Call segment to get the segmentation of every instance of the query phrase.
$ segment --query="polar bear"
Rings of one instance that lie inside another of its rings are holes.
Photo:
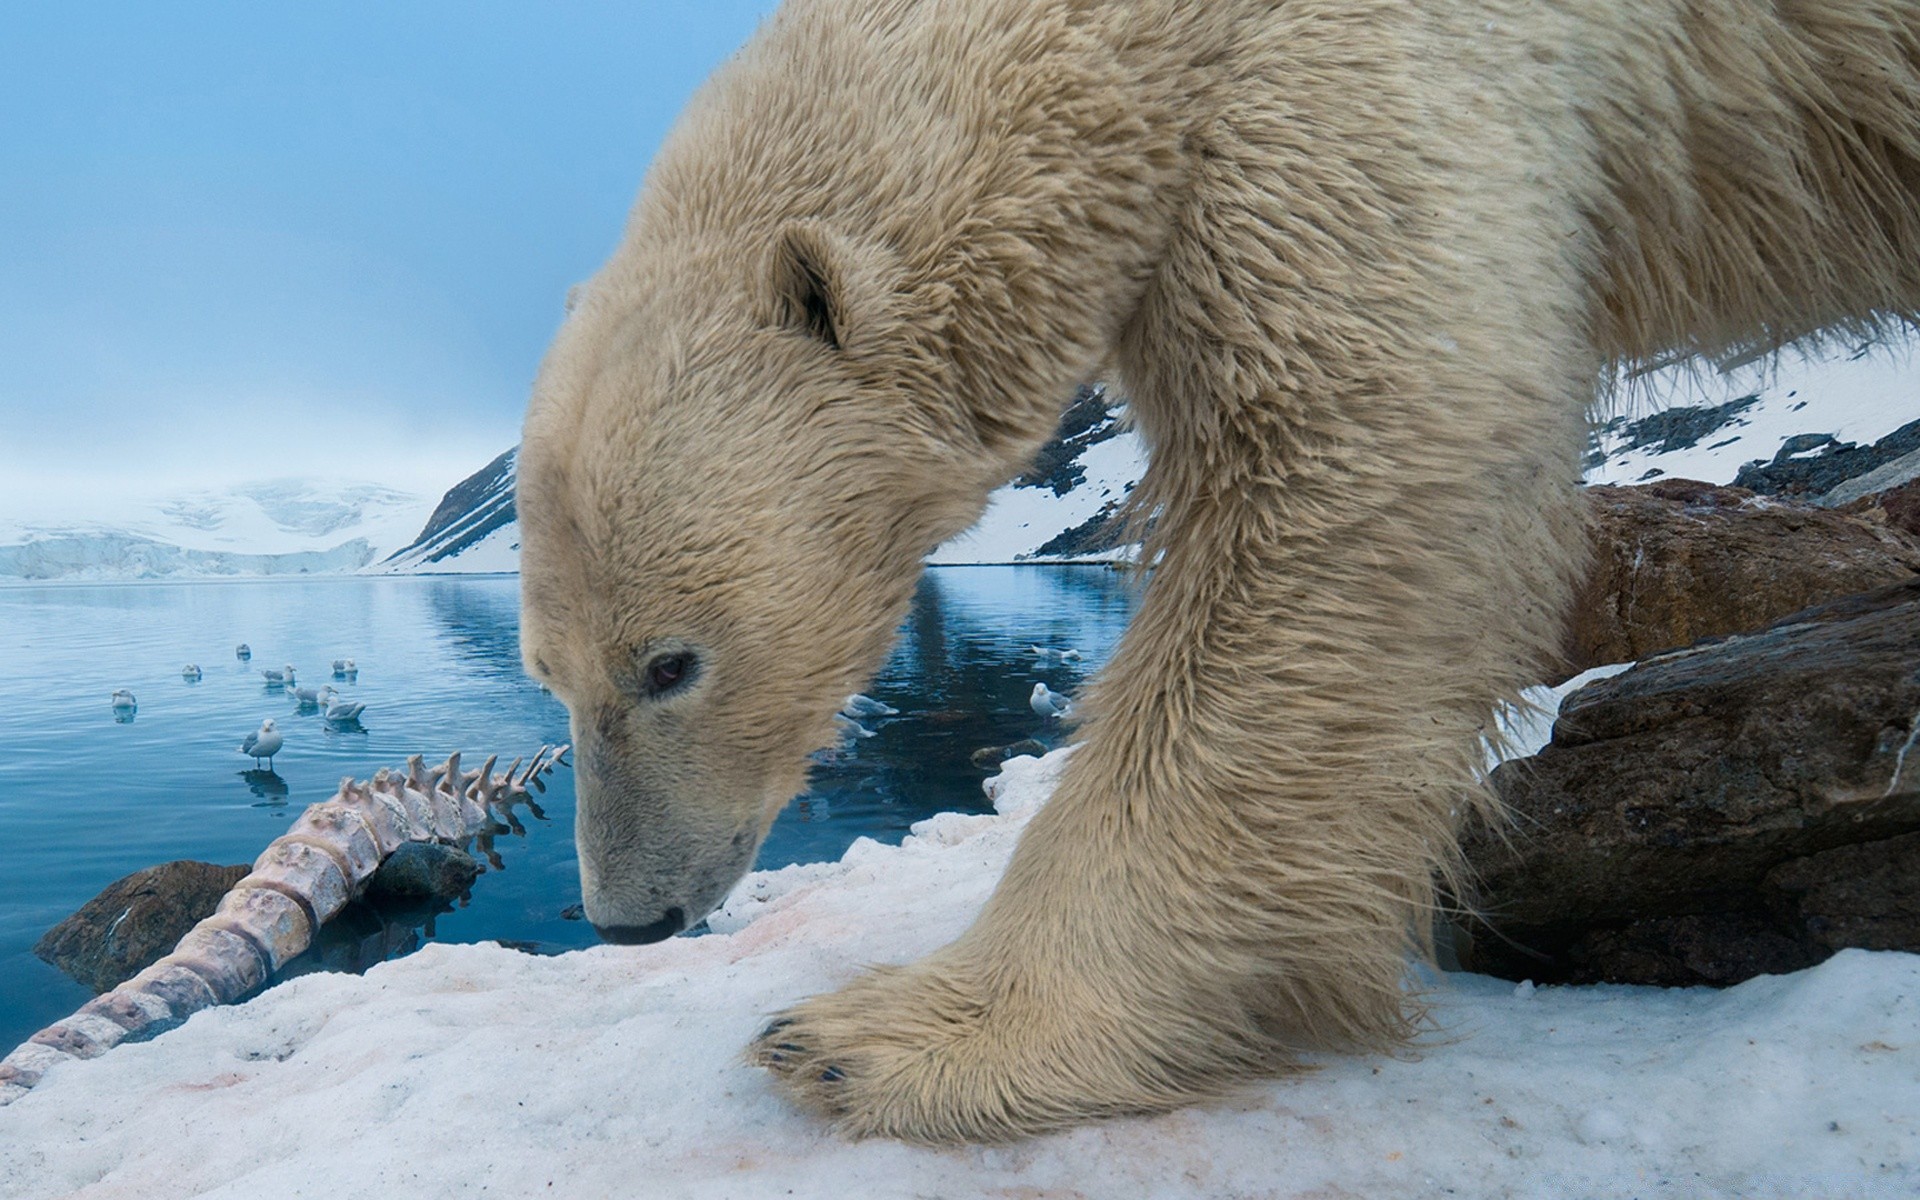
[[[833,740],[832,712],[881,662],[929,549],[964,529],[1045,439],[1077,383],[1117,376],[1149,446],[1150,580],[1130,632],[1085,704],[1080,749],[972,929],[927,960],[866,975],[779,1016],[753,1049],[788,1090],[853,1133],[940,1142],[1015,1137],[1108,1114],[1160,1111],[1287,1067],[1303,1049],[1391,1047],[1419,1017],[1404,976],[1455,859],[1455,823],[1488,805],[1475,773],[1492,706],[1541,675],[1584,553],[1576,490],[1587,408],[1619,365],[1677,352],[1759,351],[1837,330],[1870,335],[1920,310],[1920,6],[1913,0],[790,0],[696,96],[649,171],[621,246],[580,293],[535,383],[520,462],[524,661],[568,705],[578,749],[578,843],[585,912],[611,941],[652,941],[700,919],[748,868],[777,810],[802,788],[807,752]]]

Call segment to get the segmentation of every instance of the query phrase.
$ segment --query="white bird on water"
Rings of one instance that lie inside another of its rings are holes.
[[[295,683],[295,669],[291,664],[287,664],[283,670],[262,669],[262,673],[268,687],[280,685],[292,687]]]
[[[1049,721],[1069,713],[1072,707],[1070,699],[1063,694],[1050,690],[1044,682],[1036,682],[1030,695],[1029,704],[1035,714]]]
[[[237,645],[235,651],[236,658],[242,661],[246,661],[250,659],[252,653],[249,645],[243,642]]]
[[[116,689],[111,696],[111,705],[114,710],[124,712],[133,710],[137,708],[137,703],[134,695],[129,689]]]
[[[191,682],[199,682],[203,676],[202,670],[198,665],[189,663],[183,666],[181,674],[184,680]]]
[[[272,771],[272,758],[283,747],[283,736],[277,729],[271,718],[264,720],[259,730],[248,734],[239,748],[240,752],[254,757],[258,769],[259,760],[265,758],[268,764],[267,770]]]
[[[357,666],[352,658],[333,660],[332,672],[335,679],[357,679]]]
[[[839,711],[841,715],[854,719],[868,718],[897,715],[899,710],[885,703],[855,692],[847,697]]]
[[[839,729],[844,739],[850,742],[871,738],[875,736],[875,731],[867,729],[856,720],[841,713],[835,713],[832,720]]]
[[[365,703],[342,699],[337,691],[329,685],[322,688],[319,694],[320,701],[323,706],[323,717],[327,722],[344,723],[357,720],[365,708]]]
[[[321,692],[313,688],[298,686],[290,677],[286,685],[286,690],[295,697],[296,701],[302,708],[317,707],[321,702]]]

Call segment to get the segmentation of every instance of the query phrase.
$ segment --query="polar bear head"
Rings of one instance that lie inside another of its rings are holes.
[[[803,788],[809,752],[834,740],[833,712],[880,665],[929,549],[975,518],[999,466],[983,464],[978,436],[952,416],[936,306],[887,249],[817,221],[797,220],[705,238],[694,232],[656,239],[634,232],[611,263],[580,291],[536,382],[518,464],[517,503],[522,526],[523,654],[528,669],[568,705],[577,757],[577,840],[586,914],[610,941],[649,941],[673,934],[708,913],[749,867],[778,810]]]

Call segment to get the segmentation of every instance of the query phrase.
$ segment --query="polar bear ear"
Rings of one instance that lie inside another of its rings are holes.
[[[848,254],[832,235],[818,222],[804,221],[789,224],[778,235],[772,256],[771,281],[775,305],[774,319],[782,325],[804,332],[836,350],[844,349],[849,340]]]

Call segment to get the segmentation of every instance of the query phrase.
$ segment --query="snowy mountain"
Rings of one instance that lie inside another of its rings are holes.
[[[514,498],[514,476],[518,451],[518,446],[505,452],[447,492],[413,541],[370,569],[368,573],[484,573],[517,571],[519,543]]]
[[[519,537],[512,492],[517,449],[508,450],[447,492],[437,503],[375,485],[335,486],[287,481],[169,497],[115,518],[0,522],[0,580],[145,578],[175,576],[344,572],[389,573],[487,573],[517,571]],[[1591,483],[1632,483],[1667,475],[1842,502],[1847,481],[1871,476],[1881,488],[1920,473],[1920,374],[1896,350],[1807,357],[1791,354],[1769,369],[1668,368],[1626,381],[1614,416],[1597,431],[1585,478]],[[1124,560],[1135,552],[1121,518],[1125,499],[1146,468],[1146,446],[1124,423],[1124,403],[1102,388],[1088,388],[1068,406],[1056,436],[1022,475],[994,493],[979,523],[928,556],[933,564]]]
[[[1894,350],[1862,351],[1810,357],[1790,353],[1770,369],[1667,368],[1627,380],[1618,399],[1619,414],[1598,429],[1585,474],[1588,483],[1640,482],[1665,475],[1817,497],[1839,481],[1888,464],[1919,448],[1920,401],[1920,374]],[[1146,448],[1137,434],[1124,427],[1124,405],[1102,388],[1084,389],[1064,414],[1058,434],[1023,475],[994,493],[979,523],[929,555],[930,564],[1126,559],[1133,553],[1120,519],[1124,499],[1145,470]],[[512,571],[517,563],[518,532],[512,511],[510,450],[450,492],[419,541],[376,570],[461,572]],[[1833,480],[1820,488],[1806,486],[1809,480]]]
[[[1131,549],[1122,543],[1118,509],[1145,468],[1145,449],[1137,434],[1123,427],[1124,406],[1101,387],[1082,389],[1065,413],[1056,434],[1025,473],[993,494],[981,520],[970,530],[937,549],[927,561],[938,564],[1101,560],[1126,557]],[[504,453],[449,491],[417,539],[388,559],[365,569],[381,573],[474,573],[516,571],[520,535],[513,508],[512,477],[517,448]]]
[[[244,484],[221,490],[198,490],[134,501],[108,499],[53,514],[0,517],[0,581],[92,581],[186,577],[339,573],[360,569],[407,543],[432,508],[432,499],[373,483],[329,483],[290,479]]]

